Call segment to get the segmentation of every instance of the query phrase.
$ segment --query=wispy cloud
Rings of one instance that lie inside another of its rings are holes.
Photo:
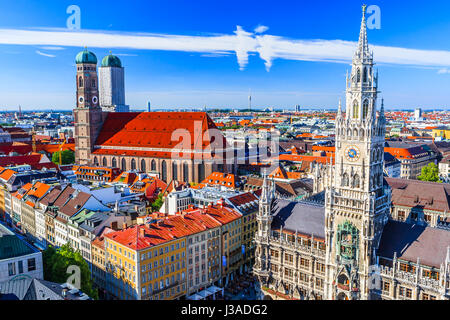
[[[119,56],[138,56],[137,54],[133,54],[121,53],[113,53],[114,55]]]
[[[56,55],[55,55],[44,53],[38,50],[36,50],[36,53],[39,55],[52,58],[56,57]]]
[[[450,69],[446,68],[441,68],[443,69],[439,69],[437,73],[440,74],[450,74]]]
[[[266,32],[269,28],[269,27],[262,25],[258,25],[254,30],[254,32],[259,34],[262,33]]]
[[[53,51],[65,50],[65,48],[64,47],[52,46],[43,46],[45,47],[40,47],[40,49],[45,50],[55,50]]]
[[[305,61],[321,61],[339,63],[346,63],[350,61],[356,46],[355,42],[339,40],[310,40],[292,39],[278,36],[245,31],[241,26],[237,26],[233,34],[191,36],[181,35],[137,33],[110,32],[106,31],[72,31],[61,29],[29,30],[9,29],[0,29],[0,44],[26,45],[60,47],[78,47],[105,48],[194,52],[205,54],[236,54],[237,60],[240,70],[244,69],[248,63],[248,56],[257,53],[265,63],[266,68],[269,72],[275,59],[281,59]],[[438,50],[425,50],[383,46],[371,46],[375,54],[378,63],[424,67],[439,69],[450,67],[450,51]],[[49,56],[53,55],[43,54]]]

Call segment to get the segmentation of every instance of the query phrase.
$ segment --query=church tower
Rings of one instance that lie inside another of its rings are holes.
[[[375,253],[384,225],[387,221],[390,198],[389,190],[383,186],[383,174],[385,121],[383,103],[377,118],[378,75],[374,72],[373,54],[369,50],[366,27],[365,8],[363,5],[361,26],[357,50],[353,57],[351,74],[346,80],[346,106],[344,115],[340,103],[336,120],[336,151],[335,166],[330,172],[330,180],[326,188],[325,205],[326,218],[325,225],[327,248],[326,258],[327,268],[327,277],[325,287],[325,299],[370,299],[371,266],[375,264]]]
[[[259,201],[259,211],[257,215],[257,222],[258,226],[256,236],[255,234],[256,250],[255,255],[256,259],[254,267],[254,274],[259,278],[259,283],[264,284],[268,281],[269,271],[269,244],[272,220],[271,209],[274,198],[274,187],[273,182],[270,186],[267,178],[267,174],[265,171],[261,195]]]
[[[97,70],[97,59],[95,54],[85,49],[76,56],[76,65],[77,71],[76,75],[77,95],[77,103],[74,112],[75,134],[75,160],[76,164],[88,164],[90,160],[91,151],[102,125],[102,111],[99,105],[98,83]]]

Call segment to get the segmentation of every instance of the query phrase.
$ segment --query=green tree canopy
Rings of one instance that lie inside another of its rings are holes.
[[[93,283],[88,263],[84,260],[79,251],[75,251],[68,243],[57,249],[49,245],[45,251],[44,249],[43,255],[44,277],[45,280],[58,283],[66,283],[71,275],[67,273],[68,266],[75,265],[80,267],[81,279],[80,281],[81,285],[81,290],[93,299],[98,299],[98,292],[93,287]]]
[[[67,164],[71,164],[74,163],[75,159],[75,155],[73,151],[69,150],[63,150],[61,153],[61,160],[63,165]],[[56,164],[60,164],[59,161],[59,155],[60,151],[58,151],[52,154],[52,162]]]
[[[418,176],[418,179],[424,181],[438,182],[442,182],[439,178],[439,170],[437,165],[431,162],[426,166],[421,169],[421,175]]]
[[[162,193],[160,193],[155,201],[151,204],[152,208],[152,212],[158,212],[163,204],[163,202],[164,202],[162,197]]]

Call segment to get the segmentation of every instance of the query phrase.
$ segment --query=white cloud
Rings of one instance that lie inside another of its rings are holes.
[[[53,58],[56,57],[55,55],[44,53],[38,50],[36,50],[36,53],[42,56]]]
[[[262,25],[258,25],[254,30],[254,32],[259,34],[262,33],[266,32],[269,28],[269,27]]]
[[[45,47],[41,47],[40,49],[45,50],[64,50],[66,49],[62,47],[48,46],[43,46]]]
[[[443,68],[437,71],[439,72],[436,73],[441,74],[450,74],[450,69],[446,68]]]
[[[194,52],[211,55],[230,54],[236,54],[239,67],[242,71],[248,63],[248,56],[256,53],[264,60],[266,69],[270,70],[275,59],[281,59],[305,61],[321,61],[341,63],[350,61],[356,46],[355,42],[339,40],[299,40],[264,34],[257,34],[245,31],[241,26],[237,26],[233,34],[191,36],[181,35],[113,32],[103,31],[74,31],[62,29],[29,30],[9,29],[0,29],[0,44],[26,45],[58,47],[68,47],[111,48],[143,50],[156,50]],[[410,49],[397,47],[377,46],[371,46],[374,52],[377,63],[382,63],[423,67],[428,67],[436,69],[450,67],[450,51]],[[42,55],[53,56],[48,54]]]

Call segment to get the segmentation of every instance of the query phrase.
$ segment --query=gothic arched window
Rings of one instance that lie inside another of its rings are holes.
[[[94,165],[97,166],[98,166],[98,159],[95,155],[94,160]]]
[[[165,160],[163,160],[161,164],[161,179],[166,182],[167,182],[167,165]]]
[[[183,179],[185,183],[189,182],[189,168],[188,163],[185,162],[183,165]]]
[[[354,178],[353,179],[353,187],[356,188],[360,188],[360,179],[358,174],[355,174]]]
[[[152,160],[151,165],[151,169],[152,171],[156,171],[156,161],[154,160]]]
[[[359,118],[359,105],[357,100],[356,99],[353,103],[353,118]]]
[[[131,162],[131,170],[135,170],[136,168],[136,163],[135,159],[132,159]]]
[[[347,174],[348,173],[344,173],[342,180],[342,185],[344,186],[348,186],[349,184],[349,178]]]
[[[79,80],[79,87],[82,88],[83,86],[83,79],[80,75]]]
[[[363,72],[363,82],[367,82],[367,69],[368,68],[364,67]]]
[[[142,172],[146,172],[146,166],[145,159],[142,159],[141,162],[141,170]]]
[[[177,164],[176,162],[172,162],[172,178],[173,180],[177,180],[178,179]]]
[[[369,102],[366,98],[366,100],[364,100],[363,105],[363,119],[367,117],[368,114]]]
[[[105,168],[107,165],[107,159],[105,156],[102,161],[104,162],[102,164]]]
[[[96,87],[96,83],[95,79],[92,79],[92,87],[95,88]]]
[[[121,163],[121,167],[122,171],[126,171],[126,159],[124,158],[122,158]]]
[[[356,77],[357,83],[359,83],[361,79],[361,75],[359,67],[357,70],[357,79]]]
[[[205,168],[204,163],[202,163],[198,165],[198,174],[199,180],[200,182],[204,180],[205,178]]]
[[[112,167],[117,167],[117,161],[115,157],[113,158],[112,159],[112,165],[111,163]]]

